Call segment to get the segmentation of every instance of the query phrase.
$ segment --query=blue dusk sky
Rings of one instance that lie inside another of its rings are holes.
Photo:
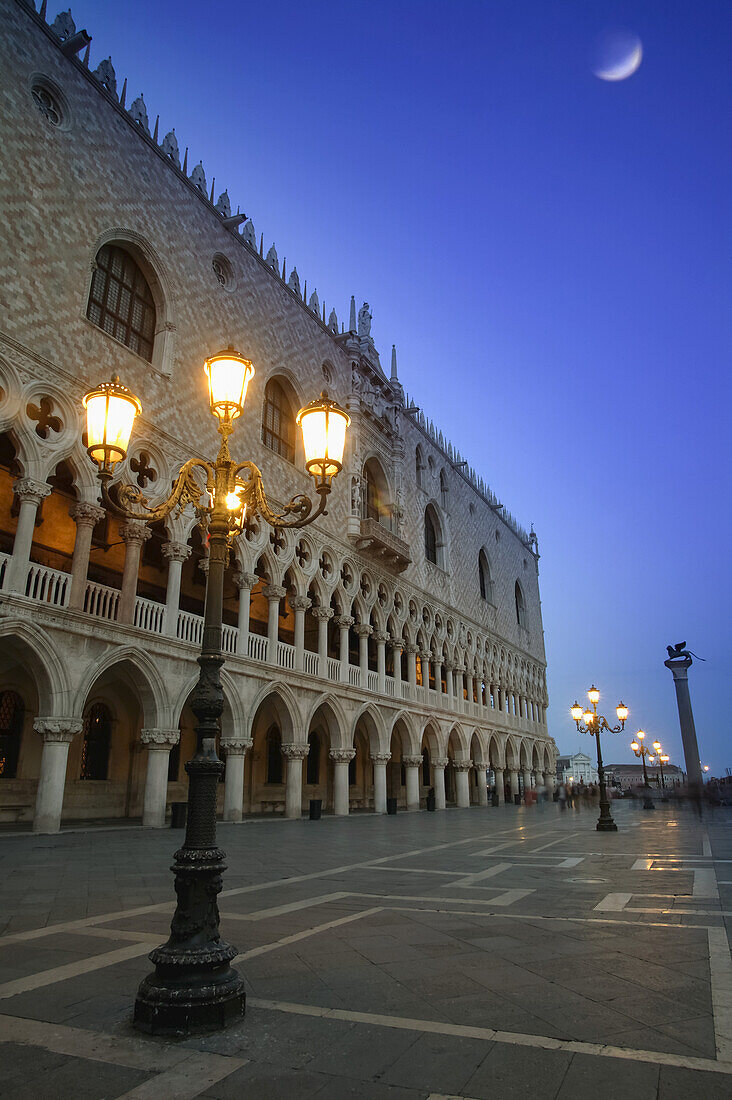
[[[664,647],[682,639],[707,661],[693,664],[690,680],[702,761],[717,775],[732,763],[729,738],[730,602],[730,257],[732,4],[727,0],[448,0],[209,2],[75,0],[72,15],[92,36],[92,66],[111,53],[119,82],[128,77],[128,102],[143,91],[152,123],[159,112],[161,135],[174,126],[181,146],[250,217],[257,229],[343,319],[351,296],[372,306],[374,339],[385,363],[395,342],[403,385],[526,526],[533,522],[538,533],[550,699],[549,729],[563,752],[595,748],[575,731],[567,707],[595,680],[611,713],[621,695],[631,711],[627,734],[605,737],[605,761],[630,761],[629,737],[640,725],[683,765],[675,696]],[[611,82],[592,74],[598,38],[618,28],[636,34],[644,45],[642,65],[629,79]]]

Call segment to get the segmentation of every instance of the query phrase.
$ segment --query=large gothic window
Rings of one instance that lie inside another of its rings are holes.
[[[155,305],[150,288],[142,272],[131,255],[120,246],[108,244],[103,246],[97,254],[87,309],[87,317],[96,325],[148,361],[152,361],[156,319]]]
[[[14,779],[17,775],[17,770],[25,710],[23,701],[17,693],[11,690],[6,690],[0,693],[0,778]]]
[[[266,384],[262,430],[262,441],[266,446],[289,461],[294,463],[295,453],[295,420],[293,410],[282,386],[277,380],[271,380]]]
[[[365,486],[363,505],[363,517],[374,520],[389,528],[391,527],[391,514],[388,499],[388,488],[385,476],[379,463],[375,459],[371,459],[365,463],[363,475]]]
[[[84,717],[81,768],[80,779],[85,780],[106,780],[108,776],[108,769],[112,721],[109,709],[102,703],[96,703],[87,709]]]
[[[478,563],[480,594],[481,598],[488,602],[493,602],[492,582],[487,557],[482,549],[479,554]]]
[[[515,584],[515,602],[516,616],[518,624],[522,626],[526,626],[526,615],[524,595],[518,579]]]
[[[424,527],[425,555],[428,561],[437,564],[437,534],[435,524],[432,516],[429,510],[425,511]]]
[[[273,725],[268,732],[266,738],[266,783],[271,784],[281,784],[283,781],[283,770],[281,748],[281,736],[277,727]]]

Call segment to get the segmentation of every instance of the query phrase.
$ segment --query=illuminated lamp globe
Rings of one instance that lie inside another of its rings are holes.
[[[634,752],[638,752],[640,747],[638,741],[634,741],[632,742],[631,743],[631,747]]]
[[[111,472],[115,464],[125,458],[135,417],[142,411],[141,402],[127,387],[121,384],[118,376],[114,374],[109,382],[102,383],[83,397],[82,401],[87,417],[87,450],[92,460],[98,464],[100,471]]]
[[[629,712],[628,708],[621,701],[616,709],[616,713],[619,721],[623,723],[628,719]]]
[[[598,689],[593,685],[589,690],[587,694],[590,701],[593,705],[597,705],[599,701],[600,697],[600,693]]]
[[[584,713],[583,717],[585,724],[589,726],[593,723],[595,717],[594,713],[588,710]]]
[[[637,736],[638,740],[642,741],[645,737],[645,733],[642,729],[638,729],[636,737]]]
[[[238,354],[232,346],[207,359],[203,365],[208,380],[210,408],[212,413],[222,422],[228,423],[242,415],[248,385],[255,372],[251,362]]]
[[[349,415],[336,402],[329,399],[324,390],[319,398],[309,403],[298,412],[296,419],[302,430],[306,470],[314,478],[317,491],[329,491],[332,478],[342,469],[346,430],[351,421]]]
[[[575,701],[573,705],[570,709],[571,716],[577,723],[582,719],[583,709],[579,703]]]
[[[660,758],[661,762],[665,764],[669,762],[670,758],[668,754],[664,754],[660,756]]]
[[[655,751],[656,749],[656,753],[659,753],[662,747],[660,741],[657,740],[653,742],[653,747]]]

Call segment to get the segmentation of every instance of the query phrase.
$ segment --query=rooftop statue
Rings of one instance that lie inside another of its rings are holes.
[[[371,334],[371,327],[372,315],[370,312],[368,303],[364,302],[358,313],[358,336],[361,337],[369,338]]]

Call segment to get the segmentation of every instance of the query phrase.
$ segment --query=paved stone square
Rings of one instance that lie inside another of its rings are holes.
[[[511,806],[309,821],[257,820],[219,827],[229,866],[221,899],[222,933],[240,948],[238,966],[247,979],[247,1013],[242,1023],[220,1034],[176,1042],[144,1038],[129,1023],[137,985],[150,968],[145,954],[165,938],[173,908],[170,860],[182,832],[125,827],[66,831],[55,837],[3,834],[0,957],[0,1094],[7,1100],[59,1098],[286,1098],[424,1100],[451,1097],[620,1098],[729,1097],[732,1092],[732,967],[727,936],[732,924],[732,814],[723,808],[700,820],[690,809],[659,804],[653,814],[628,803],[614,803],[619,833],[597,834],[591,813]]]

